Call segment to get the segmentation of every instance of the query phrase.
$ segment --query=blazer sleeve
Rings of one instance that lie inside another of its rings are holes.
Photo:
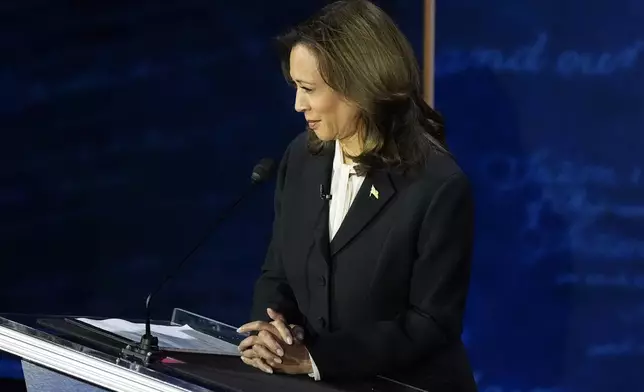
[[[251,320],[257,320],[270,321],[266,309],[271,308],[284,315],[289,323],[303,325],[303,318],[298,308],[296,299],[286,277],[282,262],[282,214],[281,207],[283,190],[286,182],[288,161],[293,142],[285,151],[278,169],[274,200],[274,219],[271,239],[264,262],[262,266],[261,274],[255,284],[251,314]]]
[[[473,239],[474,203],[467,177],[459,173],[448,178],[433,196],[425,213],[419,233],[417,258],[414,262],[411,278],[408,309],[393,319],[380,321],[354,330],[344,330],[320,335],[307,346],[321,374],[322,379],[371,376],[413,363],[422,357],[441,349],[443,345],[459,340],[462,332],[462,322],[469,283],[471,251]]]

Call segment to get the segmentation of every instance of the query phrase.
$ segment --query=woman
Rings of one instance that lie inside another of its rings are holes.
[[[419,71],[410,44],[387,15],[369,1],[337,1],[280,39],[285,77],[295,86],[295,110],[303,114],[309,129],[291,142],[280,164],[276,188],[273,236],[261,274],[256,284],[252,315],[255,321],[242,326],[239,330],[255,332],[240,344],[243,362],[269,373],[309,374],[317,380],[334,380],[382,375],[432,391],[476,391],[466,352],[461,341],[462,321],[468,289],[473,231],[473,198],[466,178],[446,149],[441,117],[422,100]]]

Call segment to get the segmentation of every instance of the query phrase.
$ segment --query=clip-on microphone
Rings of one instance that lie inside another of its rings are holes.
[[[324,185],[322,184],[320,184],[319,188],[320,198],[323,200],[328,201],[332,200],[332,196],[331,194],[327,194],[324,189]]]

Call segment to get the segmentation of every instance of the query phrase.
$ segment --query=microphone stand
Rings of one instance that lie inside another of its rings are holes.
[[[166,357],[165,352],[160,349],[157,337],[152,335],[151,330],[151,319],[150,304],[152,293],[149,293],[146,299],[146,312],[145,333],[137,344],[130,344],[121,350],[121,358],[129,360],[134,360],[146,366],[152,363],[154,363]]]
[[[180,270],[183,265],[203,244],[222,221],[224,221],[235,208],[252,190],[254,185],[263,181],[269,176],[272,163],[265,163],[269,167],[258,172],[259,165],[257,165],[251,177],[251,184],[244,193],[239,196],[233,204],[228,207],[222,215],[215,221],[211,227],[201,239],[181,261],[180,263],[167,274],[165,278],[153,291],[148,294],[145,305],[146,311],[145,334],[141,336],[140,343],[130,344],[121,350],[121,358],[128,360],[134,360],[146,366],[159,361],[167,356],[165,352],[159,348],[159,339],[151,333],[151,316],[150,305],[152,297]]]

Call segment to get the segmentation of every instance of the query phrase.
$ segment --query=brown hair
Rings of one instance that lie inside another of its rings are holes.
[[[422,96],[420,71],[411,45],[389,16],[380,8],[367,0],[343,0],[326,5],[319,13],[282,36],[278,38],[282,68],[286,78],[290,82],[289,58],[291,49],[298,44],[306,45],[317,57],[318,67],[324,81],[333,89],[357,105],[360,112],[360,120],[364,126],[363,151],[359,156],[353,158],[358,164],[357,171],[362,174],[370,170],[388,167],[405,169],[424,166],[427,157],[435,150],[447,154],[442,117],[425,102]],[[309,148],[312,153],[318,153],[330,143],[322,141],[309,129]]]

